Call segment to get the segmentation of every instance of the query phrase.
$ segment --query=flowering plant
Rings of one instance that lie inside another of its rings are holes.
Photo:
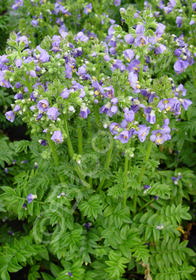
[[[9,250],[10,262],[2,253],[0,257],[4,265],[1,271],[1,279],[9,279],[9,272],[16,272],[27,264],[32,265],[29,274],[32,278],[55,279],[125,279],[130,271],[143,274],[149,279],[172,279],[169,275],[175,275],[176,279],[189,279],[194,270],[186,256],[194,256],[194,251],[186,247],[187,241],[180,242],[183,220],[190,220],[191,216],[186,201],[192,193],[191,185],[195,178],[192,171],[187,169],[168,171],[159,170],[160,162],[159,146],[171,139],[171,131],[180,116],[193,103],[186,97],[186,90],[182,84],[178,84],[167,74],[167,66],[171,53],[175,48],[175,40],[171,41],[172,36],[165,32],[165,25],[156,21],[149,6],[142,13],[132,6],[120,9],[123,26],[119,25],[112,21],[107,36],[103,39],[103,34],[99,37],[89,36],[85,30],[74,32],[64,29],[60,33],[50,33],[35,47],[27,35],[11,33],[5,56],[1,56],[0,82],[2,87],[11,88],[16,92],[12,109],[6,112],[5,116],[8,121],[13,122],[20,116],[30,131],[32,141],[25,141],[13,147],[18,153],[24,151],[29,155],[30,163],[26,171],[15,176],[15,188],[4,186],[1,198],[4,209],[20,220],[28,222],[24,236]],[[185,67],[181,64],[174,67],[177,74],[192,66],[194,61],[190,53]],[[64,10],[60,3],[55,3],[55,9],[69,15],[70,10]],[[93,6],[88,3],[84,8],[83,13],[88,16]],[[20,8],[24,2],[16,2],[14,9]],[[24,257],[19,253],[25,247]],[[115,1],[113,5],[118,6],[120,1]],[[37,1],[33,7],[43,3]],[[38,26],[35,19],[32,25]],[[53,5],[43,2],[44,5]]]

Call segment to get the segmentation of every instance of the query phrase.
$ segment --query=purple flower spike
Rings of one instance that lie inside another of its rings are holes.
[[[30,204],[33,200],[37,198],[37,195],[34,195],[30,193],[27,197],[28,204]]]
[[[5,113],[5,116],[8,121],[13,122],[15,119],[15,115],[13,111],[9,111]]]
[[[58,109],[54,107],[52,107],[47,110],[47,115],[49,119],[53,120],[57,120],[57,118],[60,114],[58,111]]]
[[[47,111],[47,110],[49,106],[49,102],[45,99],[41,100],[40,100],[37,105],[38,110],[40,110],[42,112]]]
[[[62,134],[60,130],[56,131],[55,130],[52,136],[51,139],[52,140],[56,143],[62,143],[63,141],[63,139]]]

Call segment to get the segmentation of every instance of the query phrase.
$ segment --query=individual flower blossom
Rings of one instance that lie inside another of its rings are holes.
[[[134,43],[134,38],[131,34],[127,34],[127,36],[126,34],[124,38],[126,43],[131,45],[132,44]]]
[[[164,24],[160,23],[158,23],[156,29],[154,36],[155,37],[158,39],[159,38],[162,36],[165,30],[166,26]]]
[[[21,6],[23,6],[23,0],[15,0],[15,3],[12,7],[12,9],[16,10]]]
[[[36,120],[38,120],[42,118],[43,117],[43,113],[39,113],[37,116]]]
[[[178,16],[176,18],[176,23],[178,28],[181,28],[182,26],[182,17]]]
[[[167,99],[163,99],[158,103],[157,108],[161,109],[160,110],[160,111],[167,110],[165,111],[170,111],[174,107],[176,102],[178,102],[178,100],[173,98],[169,98]]]
[[[37,76],[35,71],[33,70],[31,70],[29,74],[31,75],[29,76],[36,77]]]
[[[38,25],[39,24],[37,19],[35,19],[31,21],[31,23],[33,27],[37,27]]]
[[[88,15],[91,11],[92,13],[92,8],[93,8],[91,3],[88,4],[88,6],[87,4],[83,10],[84,14]]]
[[[121,4],[121,0],[114,0],[114,4],[116,7],[120,5]]]
[[[28,193],[27,200],[28,204],[30,204],[33,200],[37,198],[37,195],[34,195],[30,193],[29,195]]]
[[[58,131],[54,131],[53,136],[52,134],[51,140],[52,140],[56,143],[62,143],[63,141],[63,139],[62,134],[60,130],[56,130]]]
[[[196,12],[196,3],[193,3],[192,6],[193,11]]]
[[[182,55],[182,50],[181,49],[177,49],[174,51],[174,55],[178,57],[180,57],[181,53]]]
[[[131,72],[129,73],[129,77],[128,79],[131,86],[134,90],[135,93],[136,91],[136,93],[140,91],[140,89],[139,91],[140,87],[138,79],[138,74],[133,72]]]
[[[150,123],[150,124],[154,124],[156,121],[156,117],[154,109],[153,111],[152,108],[149,107],[144,109],[144,113],[146,117],[146,121]]]
[[[91,113],[90,112],[89,108],[84,105],[85,106],[82,106],[80,110],[79,117],[81,117],[85,119],[89,116],[87,115]]]
[[[26,203],[23,203],[22,208],[25,208],[23,209],[27,210],[27,206]]]
[[[174,0],[170,0],[167,5],[168,6],[164,8],[164,10],[167,14],[173,11],[173,9],[176,5],[176,1]]]
[[[167,49],[165,45],[161,44],[156,48],[155,48],[154,52],[156,55],[161,54]]]
[[[65,76],[66,78],[71,79],[72,77],[72,67],[68,64],[66,64],[65,71],[66,75]]]
[[[148,127],[145,125],[138,125],[139,129],[137,133],[138,137],[141,142],[143,142],[147,139],[146,138],[150,131],[150,127]]]
[[[40,100],[37,105],[38,110],[42,112],[47,111],[49,107],[49,102],[45,99],[41,100]]]
[[[15,115],[13,111],[9,111],[5,113],[5,116],[8,121],[13,122],[14,122],[15,119]]]
[[[39,140],[39,143],[43,146],[47,146],[47,141],[45,140]]]
[[[189,22],[189,26],[190,24],[191,26],[195,24],[195,21],[193,19]]]
[[[61,94],[61,97],[65,99],[67,99],[69,97],[70,93],[70,92],[66,87]]]
[[[139,72],[140,68],[140,60],[136,59],[132,60],[128,65],[127,63],[127,70],[130,72]]]
[[[81,32],[77,33],[77,34],[74,39],[77,41],[81,40],[79,41],[83,42],[87,42],[89,40],[87,36],[82,32]]]
[[[12,111],[17,112],[21,110],[21,107],[17,104],[14,109],[14,110]]]
[[[156,225],[156,229],[158,230],[162,230],[164,228],[163,224],[159,224],[161,225]]]
[[[154,199],[157,200],[160,198],[158,196],[154,196]]]
[[[8,168],[5,168],[4,171],[6,174],[9,172]]]
[[[142,193],[146,194],[151,187],[150,185],[144,185],[143,190],[144,188],[144,192]]]
[[[22,65],[22,60],[20,59],[16,59],[15,64],[17,68],[20,68]]]
[[[128,61],[129,62],[132,60],[135,54],[133,50],[131,49],[126,49],[123,53],[125,57]]]
[[[187,89],[184,88],[183,84],[181,84],[176,88],[175,93],[175,95],[178,96],[179,94],[183,96],[186,96]]]
[[[122,143],[127,143],[131,137],[132,136],[130,132],[131,131],[125,130],[126,131],[122,131],[117,138],[115,135],[115,139],[119,139]]]
[[[87,230],[88,232],[92,226],[92,223],[90,222],[88,222],[84,224],[84,226]]]
[[[164,143],[164,142],[168,140],[167,137],[166,132],[165,134],[164,130],[160,129],[159,130],[155,130],[151,132],[150,140],[153,142],[154,142],[158,145],[160,145]]]
[[[174,65],[174,69],[177,74],[180,74],[184,72],[189,65],[189,63],[186,59],[185,61],[180,58],[180,59],[177,60]]]
[[[130,109],[126,108],[124,110],[124,117],[127,122],[132,122],[134,120],[135,116],[135,114],[133,110],[128,110]]]
[[[182,105],[185,110],[187,111],[189,106],[192,104],[192,101],[188,99],[180,99]]]
[[[15,235],[13,231],[9,230],[11,231],[8,231],[9,234],[13,236],[14,235]]]
[[[49,61],[50,59],[50,57],[47,51],[43,49],[39,46],[38,45],[36,49],[40,52],[40,55],[38,59],[42,62],[44,63]]]
[[[23,94],[21,93],[17,93],[16,95],[15,93],[14,99],[18,99],[16,100],[20,99],[23,99]]]
[[[57,118],[60,114],[57,108],[53,107],[49,108],[47,111],[47,115],[49,119],[53,120],[57,120]]]
[[[119,124],[114,122],[110,124],[109,127],[110,131],[112,135],[118,134],[119,130]]]
[[[68,274],[70,277],[74,277],[73,276],[71,272],[68,272]]]
[[[99,110],[100,115],[101,114],[105,113],[110,117],[111,117],[118,111],[118,107],[114,105],[112,107],[110,102],[107,103],[107,104],[102,106]]]

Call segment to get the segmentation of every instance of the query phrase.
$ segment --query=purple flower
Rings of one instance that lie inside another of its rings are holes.
[[[167,49],[165,45],[161,44],[156,48],[155,47],[154,53],[157,54],[161,54]]]
[[[182,17],[178,16],[176,18],[176,23],[178,28],[181,28],[182,26]]]
[[[6,174],[9,172],[8,168],[5,168],[4,171]]]
[[[158,129],[160,130],[155,130],[151,132],[150,140],[153,142],[154,142],[158,145],[163,144],[167,139],[168,141],[166,133],[165,134],[164,130]]]
[[[77,41],[81,40],[79,41],[84,42],[88,41],[88,37],[82,32],[81,32],[77,33],[77,35],[75,36],[75,40]]]
[[[189,23],[189,25],[194,25],[195,23],[196,22],[192,19]]]
[[[196,3],[193,3],[192,6],[193,11],[196,12]]]
[[[29,195],[28,193],[27,199],[29,205],[33,200],[37,198],[37,195],[34,195],[30,193]]]
[[[15,64],[17,68],[20,68],[22,65],[22,60],[20,59],[16,59]]]
[[[81,107],[80,111],[79,116],[85,119],[89,116],[87,115],[90,114],[90,109],[89,111],[88,107],[84,106],[82,107]]]
[[[84,224],[84,228],[85,226],[88,232],[92,226],[92,223],[88,222]]]
[[[135,54],[133,50],[131,49],[127,49],[123,52],[125,57],[128,61],[129,62],[132,60]]]
[[[126,108],[124,110],[124,117],[127,122],[132,122],[134,120],[135,116],[135,114],[133,110],[128,110],[130,109]]]
[[[9,111],[5,113],[5,116],[8,121],[13,122],[15,119],[15,115],[13,111]]]
[[[156,122],[156,118],[155,111],[153,110],[149,107],[144,109],[144,113],[146,116],[147,123],[148,121],[150,124],[154,124]]]
[[[126,130],[124,131],[122,131],[117,138],[118,139],[123,143],[127,143],[131,137],[132,135],[131,136],[130,131]]]
[[[140,60],[136,59],[132,60],[127,66],[127,70],[130,72],[138,72],[140,68]]]
[[[62,134],[60,130],[56,131],[55,130],[52,136],[51,139],[52,140],[56,143],[62,143],[63,141],[63,139]]]
[[[120,5],[121,4],[121,0],[114,0],[114,4],[116,7]]]
[[[40,100],[37,105],[38,110],[42,112],[47,111],[47,110],[49,106],[49,102],[45,99],[41,100]]]
[[[50,57],[47,51],[43,49],[42,49],[39,45],[36,49],[40,51],[40,53],[39,60],[44,63],[49,61]]]
[[[192,101],[188,99],[182,99],[181,102],[182,105],[185,110],[189,109],[188,108],[192,103]]]
[[[109,126],[110,131],[112,135],[118,134],[119,130],[119,124],[114,122],[115,123],[111,123]]]
[[[165,26],[166,27],[164,24],[160,23],[158,23],[157,26],[156,31],[154,35],[158,38],[160,38],[163,34],[165,30]]]
[[[49,119],[53,120],[57,120],[57,118],[60,114],[58,111],[58,109],[54,107],[52,107],[47,110],[47,115]]]
[[[65,99],[67,99],[69,97],[70,93],[70,92],[66,87],[61,94],[61,97]]]
[[[174,51],[174,55],[178,57],[182,54],[182,50],[181,49],[177,49]]]
[[[186,91],[188,90],[184,88],[183,84],[180,84],[176,89],[175,95],[178,96],[180,93],[182,96],[186,96]]]
[[[14,109],[14,112],[17,112],[21,110],[21,107],[18,105],[16,105]]]
[[[23,94],[21,93],[17,93],[16,95],[15,93],[14,99],[23,99]]]
[[[65,77],[69,79],[73,78],[72,77],[72,67],[68,64],[66,64],[65,73],[66,73]]]
[[[139,125],[139,127],[138,125],[139,129],[137,133],[138,137],[141,142],[144,142],[146,140],[146,136],[149,134],[150,128],[151,127],[146,127],[146,125]]]
[[[178,101],[177,99],[169,98],[167,99],[163,99],[158,103],[157,108],[158,108],[162,111],[164,110],[168,111],[172,109],[173,109],[173,106],[174,108],[176,102]]]
[[[93,8],[91,3],[88,4],[88,6],[87,4],[83,10],[84,14],[88,15],[91,11],[92,13],[92,8]]]
[[[16,10],[21,6],[23,6],[23,0],[15,0],[15,3],[12,7],[12,9]]]
[[[130,72],[129,75],[129,82],[131,86],[135,91],[135,92],[139,92],[140,87],[138,79],[138,75],[136,73],[132,72]]]
[[[189,62],[185,60],[184,62],[181,58],[177,60],[174,65],[174,69],[177,74],[179,74],[183,73],[188,66],[189,66]]]
[[[36,20],[32,20],[31,23],[33,26],[33,27],[37,27],[38,25],[38,20],[34,19]]]
[[[70,277],[74,277],[73,276],[71,272],[68,272],[68,274]]]
[[[134,43],[134,38],[131,34],[127,34],[127,36],[126,34],[124,38],[126,42],[126,43],[131,45],[132,44]]]

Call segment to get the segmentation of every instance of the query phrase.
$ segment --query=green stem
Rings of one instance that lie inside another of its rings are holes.
[[[144,59],[144,56],[142,52],[141,59],[140,70],[139,77],[139,81],[141,84],[143,73]]]
[[[153,142],[151,141],[150,140],[148,147],[146,155],[142,168],[138,181],[138,183],[140,186],[143,178],[143,177],[146,165],[147,160],[148,161],[150,154]],[[137,207],[137,194],[136,194],[133,201],[133,209],[134,213],[136,213]]]
[[[91,124],[89,116],[88,119],[88,131],[90,140],[92,141],[92,137]]]
[[[54,143],[50,138],[50,135],[48,135],[48,141],[50,149],[51,150],[55,165],[58,171],[58,169],[59,164],[58,157],[55,144]],[[59,174],[59,171],[58,174],[61,184],[62,183],[64,183],[64,181],[63,177]]]
[[[83,140],[82,142],[83,138],[82,130],[80,124],[81,123],[78,123],[78,153],[81,154],[83,153]]]
[[[24,73],[25,77],[26,85],[29,91],[29,95],[33,90],[32,89],[32,87],[30,83],[27,75],[26,72]]]
[[[65,127],[67,135],[67,136],[68,152],[70,156],[70,158],[73,158],[74,156],[74,152],[70,137],[68,127],[67,120],[65,120]],[[81,171],[80,170],[80,169],[77,164],[76,168],[75,168],[78,175],[82,182],[86,187],[91,188],[91,187],[85,180]]]
[[[113,149],[113,137],[110,144],[110,149],[109,149],[106,162],[104,170],[107,170],[109,168],[110,160],[111,162],[111,157]],[[99,191],[101,190],[104,184],[105,180],[105,178],[103,178],[100,183],[97,189]]]
[[[125,193],[124,196],[123,205],[124,209],[126,207],[127,193],[127,177],[128,173],[127,175],[128,171],[128,166],[129,162],[128,157],[125,157],[125,161],[124,176],[125,180],[124,185],[124,189]]]
[[[155,199],[153,199],[149,201],[140,208],[139,212],[145,208],[153,202],[154,202]]]

